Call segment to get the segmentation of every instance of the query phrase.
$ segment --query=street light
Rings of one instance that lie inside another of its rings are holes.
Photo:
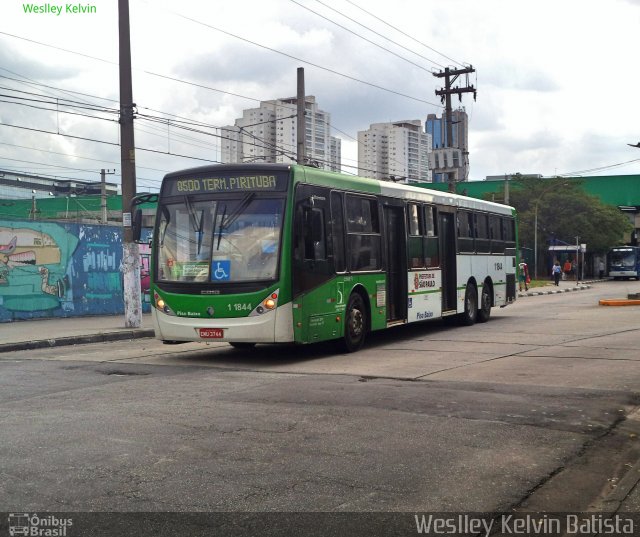
[[[570,184],[565,182],[560,184],[553,183],[543,190],[536,200],[534,207],[534,279],[537,279],[538,275],[537,274],[538,263],[537,259],[538,253],[537,241],[538,223],[538,205],[544,195],[553,188],[564,186]]]

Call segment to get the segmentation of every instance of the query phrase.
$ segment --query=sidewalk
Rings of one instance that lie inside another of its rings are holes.
[[[556,287],[552,282],[543,287],[538,287],[530,289],[527,291],[518,291],[518,298],[530,296],[536,296],[584,290],[590,288],[592,283],[597,283],[604,280],[598,280],[580,281],[578,282],[565,280],[560,282],[560,285]]]
[[[49,347],[131,339],[154,337],[151,314],[143,314],[141,328],[128,328],[124,326],[124,315],[41,319],[0,323],[0,353]]]

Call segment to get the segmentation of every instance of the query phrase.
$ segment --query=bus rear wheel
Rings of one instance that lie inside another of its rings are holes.
[[[482,290],[480,302],[480,306],[478,310],[477,317],[477,321],[483,323],[488,321],[490,317],[492,304],[492,300],[490,292],[491,290],[489,285],[485,283]]]
[[[357,293],[353,293],[350,297],[346,308],[345,325],[343,344],[346,352],[354,352],[360,349],[364,342],[366,335],[368,323],[367,318],[367,310],[363,299],[361,295]]]
[[[469,283],[466,287],[464,303],[464,312],[459,315],[458,319],[460,324],[464,326],[471,326],[476,322],[478,315],[478,301],[476,288],[473,284]]]

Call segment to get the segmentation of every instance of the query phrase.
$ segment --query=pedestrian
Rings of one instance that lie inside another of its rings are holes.
[[[568,280],[571,274],[572,270],[572,263],[571,261],[568,257],[563,266],[562,277],[563,280]]]
[[[525,291],[528,291],[528,284],[530,283],[530,279],[528,271],[528,265],[524,262],[520,262],[519,265],[518,277],[519,281],[519,291],[522,291],[522,287],[524,283]]]
[[[552,275],[554,279],[555,286],[559,286],[560,277],[561,277],[562,270],[558,261],[556,259],[552,268]]]
[[[604,278],[605,270],[605,265],[602,259],[599,262],[598,268],[599,266],[599,279],[603,279]]]

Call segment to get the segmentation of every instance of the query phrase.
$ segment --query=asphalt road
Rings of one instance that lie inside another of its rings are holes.
[[[602,307],[597,299],[621,297],[640,290],[640,281],[600,283],[585,291],[521,298],[515,305],[493,311],[489,323],[456,328],[439,322],[372,334],[365,348],[356,354],[337,354],[329,344],[305,347],[260,346],[252,351],[237,351],[225,344],[168,346],[146,339],[0,354],[0,504],[6,512],[274,512],[373,513],[577,511],[609,505],[614,492],[618,507],[638,505],[629,496],[640,478],[636,440],[640,430],[636,409],[640,400],[640,307]]]

